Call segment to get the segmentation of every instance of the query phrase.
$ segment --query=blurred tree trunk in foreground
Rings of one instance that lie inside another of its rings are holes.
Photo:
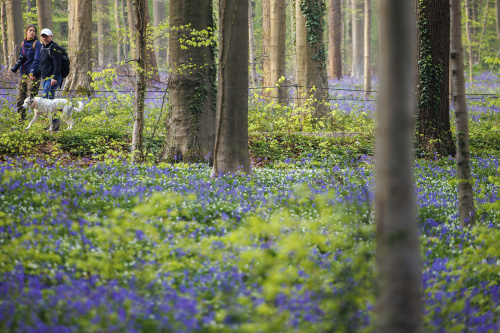
[[[417,97],[416,144],[421,151],[430,154],[437,153],[443,156],[454,155],[455,149],[450,126],[449,103],[449,52],[450,42],[449,0],[415,0],[417,12],[418,36],[417,40],[418,50],[418,73],[416,93]]]
[[[38,36],[42,29],[47,28],[53,30],[52,13],[52,1],[50,0],[36,0],[37,13],[38,23]]]
[[[168,85],[171,106],[166,124],[168,135],[166,139],[163,159],[172,162],[201,162],[208,156],[211,164],[214,152],[215,130],[215,89],[216,75],[214,45],[181,47],[180,38],[190,40],[197,32],[205,30],[209,32],[207,38],[211,38],[214,31],[212,0],[185,0],[181,2],[171,2],[169,12],[170,36],[169,40],[170,60],[169,67],[172,71]],[[180,28],[189,24],[190,28]],[[194,29],[194,34],[190,32]],[[248,80],[248,76],[243,78]]]
[[[23,15],[22,4],[21,0],[5,0],[6,8],[7,27],[8,41],[8,55],[10,59],[9,67],[14,65],[17,62],[20,50],[20,48],[24,38]]]
[[[328,98],[328,86],[326,68],[326,53],[323,43],[324,21],[323,19],[326,8],[323,0],[309,0],[302,2],[296,0],[296,44],[297,82],[299,86],[299,95],[298,106],[304,106],[307,104],[314,107],[313,118],[319,118],[327,114],[328,108],[324,103]],[[308,98],[311,94],[314,100],[312,104],[303,97]],[[315,26],[315,30],[310,28]]]
[[[286,5],[285,0],[270,0],[270,70],[270,82],[273,87],[271,96],[275,97],[277,102],[283,104],[287,103],[288,92],[286,79],[279,83],[280,77],[285,77],[286,73]],[[281,86],[279,88],[275,87],[277,83]]]
[[[412,177],[413,173],[412,146],[413,123],[415,108],[415,39],[414,0],[379,0],[380,44],[381,57],[380,94],[377,110],[378,118],[375,171],[375,196],[378,284],[378,294],[376,306],[376,331],[387,333],[405,333],[422,332],[422,313],[421,266],[417,225],[413,194],[414,190]]]
[[[70,72],[66,80],[64,88],[67,91],[72,91],[78,94],[88,94],[91,90],[91,78],[88,73],[92,71],[92,0],[70,0],[69,5],[69,18],[68,22],[69,26],[68,53],[71,64]],[[53,39],[58,42],[57,37]]]
[[[328,59],[329,61],[329,77],[336,79],[340,79],[342,76],[342,69],[341,46],[341,22],[342,18],[341,7],[341,0],[330,0],[329,7],[328,15],[329,21],[329,41],[328,45],[329,55]]]
[[[471,169],[469,143],[468,112],[465,91],[465,85],[461,27],[462,18],[461,11],[461,5],[459,0],[451,0],[451,50],[450,54],[452,67],[453,83],[453,100],[455,108],[456,122],[456,136],[457,154],[456,159],[457,165],[459,217],[462,227],[467,227],[475,224],[475,213],[473,193],[473,180],[471,174]]]
[[[132,163],[139,163],[144,160],[143,139],[144,117],[147,63],[148,59],[146,44],[147,44],[147,26],[146,13],[147,9],[146,0],[134,0],[134,16],[136,24],[135,28],[136,34],[137,65],[136,72],[135,102],[134,105],[134,117],[131,152],[131,159]]]
[[[219,0],[219,67],[217,99],[216,128],[213,168],[210,177],[216,177],[222,174],[241,172],[251,175],[252,171],[249,153],[248,134],[248,61],[249,57],[248,46],[248,0]]]

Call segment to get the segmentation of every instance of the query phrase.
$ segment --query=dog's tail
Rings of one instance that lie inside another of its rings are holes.
[[[77,112],[81,112],[83,110],[84,106],[84,104],[80,101],[78,101],[78,107],[73,107],[73,109]]]

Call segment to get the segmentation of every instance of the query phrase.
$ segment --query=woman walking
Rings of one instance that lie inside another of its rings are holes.
[[[40,72],[38,68],[40,61],[40,56],[41,44],[36,36],[37,30],[34,25],[28,25],[25,31],[25,38],[21,46],[20,54],[17,63],[10,70],[15,73],[20,70],[21,79],[19,83],[16,101],[18,112],[20,115],[20,122],[23,123],[26,118],[26,110],[22,106],[29,92],[29,97],[35,97],[38,93],[40,82]]]

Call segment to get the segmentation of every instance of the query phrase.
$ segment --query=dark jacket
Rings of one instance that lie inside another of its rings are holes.
[[[40,63],[39,68],[41,72],[41,76],[42,80],[49,77],[61,77],[61,72],[62,54],[63,50],[55,42],[51,41],[48,45],[42,45],[40,52]]]
[[[39,66],[40,60],[40,52],[42,45],[35,35],[35,39],[29,40],[24,39],[22,46],[20,50],[20,55],[24,55],[26,57],[26,61],[22,64],[20,68],[20,72],[21,76],[26,75],[32,74],[37,77],[39,77],[37,70]],[[33,49],[33,43],[35,43],[35,47]]]

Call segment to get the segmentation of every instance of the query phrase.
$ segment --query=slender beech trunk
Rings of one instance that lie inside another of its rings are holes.
[[[68,53],[71,64],[71,69],[69,74],[65,81],[64,89],[67,91],[73,91],[82,94],[89,94],[91,90],[90,82],[91,78],[88,73],[92,71],[92,0],[70,0],[69,5],[69,18],[68,22],[69,26]]]
[[[98,32],[98,63],[100,67],[104,67],[111,63],[112,53],[110,50],[111,49],[110,30],[109,12],[110,12],[109,0],[98,0],[97,5],[98,27],[97,34]]]
[[[459,0],[450,0],[451,4],[451,50],[450,54],[454,88],[453,100],[455,108],[456,122],[457,156],[456,155],[458,186],[458,201],[460,221],[462,227],[467,227],[475,224],[475,214],[471,170],[469,142],[468,112],[465,91],[465,86],[461,28],[462,17],[461,10],[461,5]]]
[[[248,139],[248,25],[248,0],[219,0],[219,73],[217,100],[216,131],[214,153],[214,163],[210,177],[216,177],[222,174],[241,172],[251,175],[253,174],[250,161]]]
[[[365,13],[364,36],[364,91],[365,99],[369,98],[371,87],[371,82],[372,78],[371,73],[371,16],[372,12],[371,7],[371,0],[365,0]]]
[[[132,59],[133,58],[135,58],[136,54],[136,47],[134,44],[136,40],[135,33],[135,21],[133,7],[133,1],[135,0],[124,0],[122,1],[126,1],[127,21],[128,25],[129,37],[129,43],[128,43],[130,50]]]
[[[343,0],[344,4],[344,62],[343,60],[345,72],[348,72],[351,68],[351,77],[352,75],[352,53],[353,55],[352,48],[353,48],[352,43],[352,0]]]
[[[470,0],[465,0],[466,23],[466,33],[468,41],[468,54],[469,76],[469,80],[472,84],[473,80],[473,41],[471,23],[472,18],[471,17],[470,13],[471,9],[470,4]]]
[[[262,94],[265,96],[269,96],[270,92],[265,89],[273,86],[271,80],[270,71],[271,73],[270,64],[270,24],[270,0],[262,0],[262,49],[263,51],[262,60],[263,80],[262,85],[264,89]]]
[[[166,10],[165,0],[153,0],[153,26],[157,28],[160,24],[164,22],[166,18],[165,10]],[[166,59],[167,49],[167,40],[164,36],[160,38],[158,38],[154,41],[155,49],[155,55],[158,63],[165,63]]]
[[[379,0],[380,43],[381,61],[380,90],[378,109],[378,129],[376,149],[375,176],[375,196],[378,284],[379,290],[375,309],[377,317],[376,331],[387,333],[413,333],[422,332],[422,314],[421,265],[417,224],[415,212],[412,162],[412,152],[413,122],[415,111],[415,39],[414,0]]]
[[[329,55],[329,77],[336,79],[340,79],[342,75],[341,41],[342,32],[341,27],[342,18],[341,5],[341,0],[330,0],[329,5],[328,17],[329,19],[329,41],[328,45]]]
[[[24,37],[23,16],[22,4],[21,0],[5,0],[6,8],[7,25],[8,41],[8,53],[10,58],[10,62],[9,66],[13,66],[17,61],[20,49],[20,46],[22,42]]]
[[[114,5],[115,13],[114,13],[116,36],[116,47],[117,45],[116,52],[116,58],[117,62],[120,62],[124,60],[122,56],[123,54],[122,43],[120,29],[120,13],[121,9],[120,0],[114,0]]]
[[[6,68],[7,67],[9,66],[8,48],[8,44],[6,18],[6,6],[4,2],[0,2],[0,9],[1,13],[0,22],[1,28],[0,26],[2,37],[2,43],[3,63]]]
[[[484,14],[484,18],[481,31],[481,34],[478,45],[479,46],[478,49],[477,61],[480,62],[481,58],[481,53],[483,46],[483,41],[487,23],[488,15],[489,10],[490,0],[487,0],[485,7]]]
[[[352,0],[352,67],[352,76],[358,78],[362,78],[364,73],[364,42],[363,44],[364,36],[364,11],[363,0]]]
[[[51,29],[52,30],[53,29],[52,14],[52,1],[50,0],[36,0],[37,12],[38,23],[39,31],[40,31],[45,28]]]
[[[273,97],[277,98],[277,102],[283,104],[287,104],[288,90],[286,87],[287,83],[286,81],[279,83],[280,77],[285,77],[286,73],[286,5],[285,0],[270,0],[270,68],[271,84],[274,86],[279,85],[279,88],[273,89]]]
[[[124,31],[129,31],[128,10],[127,0],[121,0],[122,12],[122,16]],[[124,60],[127,60],[129,56],[129,52],[132,53],[131,45],[131,41],[125,36],[124,37],[125,41],[123,45]],[[130,56],[133,57],[133,54]]]
[[[147,5],[146,0],[134,0],[134,12],[136,37],[136,51],[137,61],[135,94],[134,111],[134,117],[131,152],[131,159],[132,163],[139,163],[144,160],[143,141],[144,115],[145,101],[146,77],[148,56],[147,49],[147,21],[146,17]]]
[[[496,28],[497,36],[500,46],[500,0],[495,0],[496,21]]]
[[[182,48],[178,38],[191,38],[190,32],[179,28],[190,24],[190,28],[198,31],[210,29],[214,29],[212,0],[184,0],[180,2],[171,2],[169,10],[169,24],[171,28],[169,40],[170,60],[169,67],[172,71],[169,81],[170,108],[166,125],[168,135],[165,144],[164,155],[162,159],[171,162],[203,162],[206,157],[211,165],[214,154],[215,128],[215,105],[216,93],[214,86],[216,79],[215,57],[213,46],[205,46]]]
[[[323,15],[325,8],[323,0],[308,0],[304,2],[296,1],[296,40],[297,72],[297,82],[299,86],[299,98],[298,105],[302,106],[306,105],[307,101],[304,97],[313,96],[314,101],[312,105],[314,109],[313,118],[319,118],[324,116],[328,113],[328,109],[324,102],[328,100],[328,86],[326,70],[326,53],[323,46],[323,32],[324,26]],[[307,26],[314,26],[317,28],[308,31]],[[308,24],[307,20],[315,20],[319,18],[319,21],[313,21]],[[311,12],[306,11],[311,10]]]
[[[254,26],[253,23],[253,11],[252,0],[248,0],[248,9],[249,31],[249,53],[250,51],[249,57],[251,73],[250,78],[251,85],[253,88],[257,87],[256,61],[255,52]]]
[[[438,153],[443,156],[455,155],[455,147],[451,132],[449,102],[449,49],[450,45],[449,0],[413,0],[417,3],[418,39],[418,64],[417,103],[416,144],[419,150],[428,154]]]

